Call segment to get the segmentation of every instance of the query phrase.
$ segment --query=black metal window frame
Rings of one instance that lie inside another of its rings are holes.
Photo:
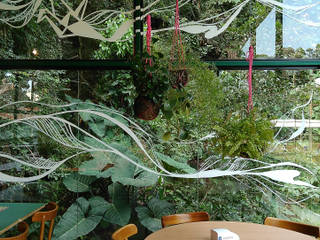
[[[128,70],[132,69],[132,63],[127,60],[28,60],[0,59],[0,69],[5,70]],[[253,64],[253,70],[292,70],[315,69],[320,69],[320,59],[254,59]],[[141,54],[143,50],[143,38],[142,34],[143,28],[143,24],[141,18],[141,9],[143,6],[143,0],[133,0],[134,10],[134,17],[135,21],[134,24],[134,54]],[[250,64],[244,59],[232,59],[228,60],[214,59],[210,60],[206,60],[206,62],[215,66],[218,71],[223,70],[247,70]]]
[[[5,70],[11,70],[15,69],[20,70],[22,69],[27,70],[130,70],[132,65],[130,61],[124,60],[0,60],[0,69]],[[253,64],[253,70],[292,70],[315,69],[320,69],[320,59],[254,59]],[[247,61],[242,59],[220,60],[215,59],[211,60],[205,60],[206,62],[215,66],[219,70],[247,70],[249,65]]]

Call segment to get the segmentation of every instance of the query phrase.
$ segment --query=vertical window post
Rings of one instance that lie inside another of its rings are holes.
[[[134,55],[138,55],[142,56],[143,46],[143,23],[141,18],[142,14],[141,10],[143,6],[143,0],[134,0],[134,47]]]

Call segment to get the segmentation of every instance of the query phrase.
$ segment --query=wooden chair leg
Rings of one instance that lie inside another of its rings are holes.
[[[45,221],[41,221],[40,237],[40,240],[43,240],[44,239],[44,235]]]
[[[53,229],[54,223],[54,219],[52,219],[50,223],[49,233],[48,240],[51,240]]]

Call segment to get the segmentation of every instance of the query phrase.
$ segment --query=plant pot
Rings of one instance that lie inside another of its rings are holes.
[[[176,89],[177,88],[179,89],[187,85],[188,81],[188,73],[186,69],[177,69],[175,70],[171,70],[171,74],[173,75],[173,82],[172,87]]]
[[[160,108],[158,104],[157,104],[151,99],[145,96],[138,96],[135,100],[134,106],[134,110],[136,117],[137,117],[144,120],[152,120],[156,118],[158,116]]]

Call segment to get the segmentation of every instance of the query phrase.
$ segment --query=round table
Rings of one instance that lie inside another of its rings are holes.
[[[180,224],[164,228],[149,235],[145,240],[210,240],[210,229],[217,228],[225,228],[239,235],[240,240],[316,240],[311,236],[307,235],[277,227],[275,227],[259,224],[243,222],[235,222],[213,221],[207,222],[197,222]]]

